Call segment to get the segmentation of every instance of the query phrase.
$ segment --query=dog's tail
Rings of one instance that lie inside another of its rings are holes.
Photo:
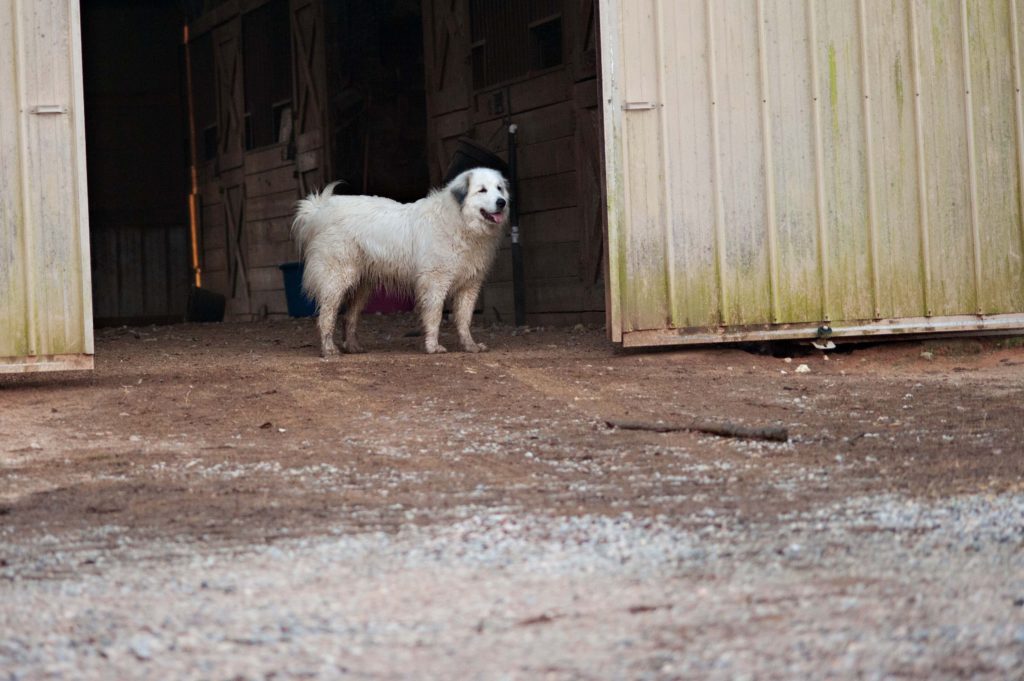
[[[332,194],[335,187],[342,182],[336,181],[329,184],[319,192],[313,192],[304,199],[299,200],[296,204],[295,216],[291,228],[291,236],[299,251],[300,255],[304,254],[307,246],[315,231],[315,223],[312,219],[321,208],[325,206]]]

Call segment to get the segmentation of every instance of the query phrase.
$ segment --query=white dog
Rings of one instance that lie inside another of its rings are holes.
[[[482,167],[462,172],[444,188],[432,191],[426,198],[407,205],[376,196],[333,196],[334,183],[298,202],[291,233],[305,261],[303,289],[318,304],[321,354],[325,358],[339,353],[332,338],[339,306],[348,299],[342,348],[349,353],[362,352],[356,334],[360,314],[375,287],[414,291],[424,331],[426,353],[447,352],[437,341],[445,299],[451,294],[456,328],[463,348],[468,352],[486,351],[486,347],[473,341],[470,324],[478,292],[494,258],[509,207],[508,183],[500,172]]]

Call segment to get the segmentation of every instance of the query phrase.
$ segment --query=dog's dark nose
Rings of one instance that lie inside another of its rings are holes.
[[[504,198],[500,197],[496,199],[496,205],[499,210],[504,208],[507,204],[507,202]]]

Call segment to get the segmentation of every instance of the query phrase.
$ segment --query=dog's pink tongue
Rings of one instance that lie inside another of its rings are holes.
[[[497,213],[492,213],[491,216],[495,223],[500,224],[504,221],[504,214],[499,212]]]

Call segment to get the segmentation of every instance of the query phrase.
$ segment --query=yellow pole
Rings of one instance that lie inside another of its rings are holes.
[[[188,24],[186,22],[183,33],[183,41],[185,57],[189,135],[190,169],[190,184],[189,207],[191,257],[195,288],[199,288],[201,284],[201,272],[198,247],[198,233],[199,217],[198,204],[199,200],[198,189],[196,135],[192,73]]]

